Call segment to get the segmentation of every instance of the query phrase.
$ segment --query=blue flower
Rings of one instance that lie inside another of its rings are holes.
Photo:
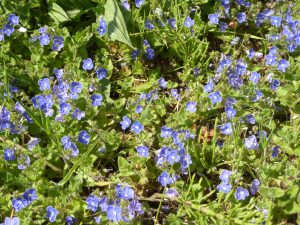
[[[164,188],[168,183],[169,185],[169,181],[170,177],[169,173],[164,171],[164,172],[161,173],[157,180],[158,180],[158,181]]]
[[[79,132],[78,136],[78,140],[79,142],[84,144],[86,145],[88,144],[90,139],[90,135],[84,130],[83,130]]]
[[[176,189],[172,188],[167,188],[165,193],[168,198],[173,198],[179,195]]]
[[[38,82],[38,84],[40,88],[38,88],[42,91],[51,89],[50,88],[50,82],[49,78],[43,78],[44,79],[40,79]]]
[[[138,155],[141,157],[145,157],[146,159],[149,155],[149,150],[147,146],[139,146],[136,148]]]
[[[121,221],[122,217],[122,211],[120,207],[119,206],[109,205],[107,208],[107,220],[110,220],[114,222],[114,223],[118,223],[117,222]]]
[[[243,79],[239,77],[240,76],[234,74],[230,74],[228,78],[228,82],[230,86],[236,89],[238,89],[242,87],[243,85]]]
[[[19,211],[27,206],[26,201],[24,198],[20,197],[16,198],[13,198],[12,201],[12,206],[16,212],[20,212]]]
[[[26,120],[28,123],[33,123],[33,119],[31,118],[27,112],[23,112],[25,113],[22,113],[22,115]],[[29,150],[30,150],[30,149],[29,148]]]
[[[10,14],[8,17],[8,23],[10,23],[12,25],[18,25],[19,23],[19,16],[17,16],[14,14]]]
[[[174,149],[170,151],[166,154],[166,159],[169,164],[172,165],[177,162],[179,162],[180,158],[180,157],[177,150]]]
[[[82,68],[86,71],[88,70],[92,70],[94,66],[93,63],[92,59],[90,58],[86,58],[88,59],[84,59],[83,62]]]
[[[232,132],[232,127],[231,123],[225,123],[221,126],[219,126],[220,132],[223,134],[227,135],[231,135],[233,131]]]
[[[228,28],[228,27],[227,23],[223,22],[220,22],[219,25],[220,32],[223,32],[227,30]]]
[[[214,87],[214,85],[212,81],[210,80],[204,87],[204,91],[208,93],[212,91]]]
[[[153,30],[154,28],[154,27],[153,23],[148,20],[145,20],[145,28],[149,30]]]
[[[130,3],[129,5],[128,0],[122,0],[122,5],[125,10],[130,11]]]
[[[161,129],[161,134],[159,135],[163,138],[166,138],[171,137],[171,136],[173,132],[172,128],[169,128],[165,126],[164,125]]]
[[[168,184],[172,184],[176,182],[178,180],[179,176],[175,174],[174,173],[171,177],[171,174],[168,181]]]
[[[100,81],[101,80],[106,77],[107,77],[108,72],[107,71],[105,68],[100,68],[96,71],[97,77]]]
[[[255,22],[256,27],[260,27],[260,25],[264,22],[265,16],[263,13],[258,13],[256,17]]]
[[[53,37],[52,50],[55,51],[60,51],[64,46],[64,38],[60,36],[55,36]]]
[[[194,68],[193,74],[196,76],[200,74],[201,71],[200,68],[196,68],[198,67]]]
[[[258,101],[263,97],[263,93],[259,90],[255,90],[255,97],[253,98],[253,102],[257,102]]]
[[[250,48],[248,55],[248,58],[251,59],[255,56],[255,52],[253,48]]]
[[[231,97],[227,97],[225,102],[225,106],[226,108],[229,107],[233,107],[233,105],[235,105],[237,101],[236,100],[235,98]]]
[[[246,13],[244,12],[239,12],[237,15],[237,19],[238,23],[242,23],[246,21]]]
[[[221,3],[225,10],[225,13],[228,14],[230,9],[230,4],[228,3],[224,3],[222,2],[227,2],[227,0],[221,0]]]
[[[135,4],[137,8],[139,8],[144,4],[145,0],[135,0]]]
[[[192,113],[195,113],[197,109],[196,105],[197,107],[197,103],[195,102],[187,102],[186,105],[186,110]]]
[[[60,103],[59,107],[60,105],[60,107],[59,111],[61,115],[68,115],[69,113],[72,109],[71,105],[68,103],[62,102],[64,103]]]
[[[244,143],[245,147],[249,150],[253,149],[256,150],[258,149],[259,145],[257,141],[257,139],[255,135],[252,135],[247,138],[245,138]]]
[[[50,38],[48,34],[45,33],[39,36],[39,41],[41,46],[45,46],[49,44],[50,42]]]
[[[75,223],[76,223],[76,218],[72,217],[73,216],[67,216],[65,219],[65,223],[66,221],[67,225],[71,225]]]
[[[6,217],[4,223],[1,223],[1,225],[20,225],[20,221],[18,217],[14,217],[12,218]]]
[[[219,14],[217,13],[213,14],[209,14],[208,17],[210,23],[213,24],[218,24],[219,22]]]
[[[232,185],[228,183],[221,182],[218,186],[217,184],[217,190],[220,192],[222,192],[226,194],[230,192],[231,191]]]
[[[108,203],[108,199],[105,195],[104,197],[100,198],[99,202],[99,206],[100,206],[102,212],[106,212],[107,211]]]
[[[101,216],[98,216],[94,217],[94,220],[96,224],[100,224],[102,219],[102,217]]]
[[[276,80],[272,80],[270,86],[270,87],[274,92],[280,85],[280,81],[275,79]]]
[[[236,110],[232,107],[226,107],[225,110],[226,115],[227,119],[232,119],[236,114]]]
[[[138,104],[139,105],[137,105],[135,110],[137,114],[140,114],[142,112],[143,108],[142,106]]]
[[[168,19],[168,24],[172,29],[176,29],[177,25],[176,19],[175,18],[172,18]]]
[[[78,156],[79,152],[79,150],[74,142],[71,142],[70,145],[69,149],[71,150],[71,156],[74,157]]]
[[[72,114],[72,117],[78,120],[80,120],[85,116],[85,112],[84,112],[77,108],[76,107]]]
[[[129,200],[134,198],[135,191],[134,193],[134,191],[131,187],[123,185],[118,184],[117,186],[116,184],[116,190],[115,188],[116,194],[116,196],[119,198]]]
[[[246,62],[243,61],[245,60],[237,60],[237,62],[236,66],[235,71],[237,75],[241,76],[245,74],[247,70],[247,66],[248,66]]]
[[[166,87],[167,89],[167,81],[163,78],[162,77],[158,79],[158,83],[160,87],[165,89]]]
[[[293,33],[288,26],[283,26],[282,35],[282,36],[286,36],[286,40],[290,42],[293,41],[294,35]]]
[[[280,151],[280,146],[276,146],[272,148],[272,157],[275,158],[277,157]]]
[[[184,22],[184,26],[188,28],[191,28],[194,24],[194,20],[193,20],[189,17],[187,17]]]
[[[86,200],[87,205],[88,203],[87,209],[91,210],[92,212],[96,212],[98,208],[99,202],[99,198],[96,196],[92,194],[91,195],[90,194]]]
[[[31,151],[36,145],[40,143],[41,139],[37,138],[30,138],[29,142],[28,140],[27,146],[28,150],[30,150]]]
[[[271,24],[276,27],[277,27],[277,28],[281,26],[282,18],[277,16],[272,16],[271,19]]]
[[[237,0],[235,1],[239,6],[244,5],[245,1],[246,0]]]
[[[230,176],[234,173],[228,170],[222,170],[222,171],[219,177],[221,181],[227,184],[229,181]]]
[[[131,54],[132,59],[135,59],[139,54],[139,50],[133,50]]]
[[[128,207],[129,211],[134,214],[136,211],[139,214],[145,213],[144,212],[142,208],[142,204],[136,199],[134,199],[129,203]]]
[[[231,57],[227,57],[224,55],[222,55],[222,60],[220,60],[217,70],[217,73],[222,73],[225,68],[229,67],[232,63],[231,59],[229,58]]]
[[[44,26],[44,27],[39,28],[39,30],[38,30],[40,34],[46,33],[48,29],[48,26]]]
[[[277,52],[278,48],[275,46],[273,46],[269,48],[269,54],[275,55]]]
[[[59,212],[54,208],[52,206],[48,206],[46,209],[47,215],[46,213],[46,218],[48,218],[50,222],[55,222],[56,220],[56,218]]]
[[[7,24],[3,27],[2,32],[4,35],[9,36],[13,33],[14,33],[14,28],[8,24]]]
[[[64,70],[62,69],[55,68],[54,67],[53,72],[58,80],[61,80],[63,76],[64,72]]]
[[[287,60],[283,59],[282,59],[278,62],[277,69],[280,71],[284,72],[287,70],[285,69],[289,67],[289,62]]]
[[[248,190],[243,188],[239,186],[240,187],[237,187],[235,194],[236,201],[237,200],[245,200],[245,198],[249,196],[249,192]]]
[[[155,52],[152,48],[148,47],[146,50],[146,51],[145,55],[148,60],[152,60],[154,58],[155,54]]]
[[[106,151],[106,147],[104,146],[100,147],[100,149],[99,147],[98,152],[103,153]]]
[[[106,22],[102,17],[99,22],[99,27],[97,29],[98,33],[102,36],[106,34],[105,33],[107,32],[107,26]]]
[[[250,124],[254,125],[256,121],[254,116],[251,114],[247,115],[246,116],[247,122]]]
[[[5,108],[7,107],[2,107],[2,109],[0,109],[0,131],[8,129],[10,129],[12,125],[10,121],[10,112]]]
[[[190,165],[192,164],[192,160],[190,155],[188,154],[182,154],[180,157],[179,164],[180,162],[181,167],[181,171],[185,171],[189,166]]]
[[[8,148],[4,150],[4,152],[3,157],[5,161],[10,161],[15,160],[16,156],[15,157],[15,153],[13,149],[11,149]]]
[[[251,80],[253,84],[257,84],[261,76],[259,73],[255,72],[251,72],[251,76],[249,78],[250,82]]]
[[[81,93],[83,87],[81,83],[79,82],[71,82],[70,86],[70,90],[72,94],[77,95]]]
[[[150,45],[147,39],[144,39],[143,43],[144,47],[150,47]]]
[[[31,204],[33,201],[38,199],[38,197],[36,193],[36,189],[32,188],[31,188],[29,189],[28,189],[24,192],[23,197],[26,202],[27,205]]]
[[[265,9],[263,12],[263,13],[265,17],[265,18],[270,19],[273,14],[274,14],[274,10],[270,9]]]
[[[93,94],[92,96],[91,94],[92,106],[96,107],[101,105],[103,98],[101,94]]]
[[[137,121],[135,121],[131,126],[130,131],[135,133],[138,134],[142,131],[144,130],[144,126],[140,123]]]
[[[180,94],[179,94],[177,89],[171,89],[171,95],[176,99],[174,100],[179,100],[180,98]]]
[[[131,120],[126,116],[123,116],[123,120],[120,122],[122,130],[123,130],[127,129],[130,125],[131,124]]]
[[[208,96],[211,101],[212,104],[220,103],[222,100],[222,98],[219,91],[215,91],[215,92],[210,93]]]
[[[258,179],[254,179],[251,184],[250,191],[252,195],[255,195],[258,190],[259,184],[260,186],[260,181]]]
[[[15,105],[15,110],[19,113],[21,114],[25,112],[25,110],[19,102],[16,102]]]

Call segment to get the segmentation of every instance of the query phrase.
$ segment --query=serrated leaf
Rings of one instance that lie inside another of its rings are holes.
[[[107,24],[107,31],[109,38],[113,41],[117,40],[125,44],[134,49],[134,48],[130,40],[124,18],[120,9],[118,5],[115,0],[107,0],[106,4],[104,6],[105,11],[104,16],[104,18]]]
[[[70,20],[70,19],[67,14],[62,7],[61,8],[58,4],[54,3],[53,2],[52,7],[49,13],[50,17],[57,23],[60,23],[65,22]]]

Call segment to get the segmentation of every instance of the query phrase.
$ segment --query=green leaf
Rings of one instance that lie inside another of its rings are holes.
[[[131,166],[129,162],[124,158],[120,156],[118,158],[118,163],[119,171],[121,176],[131,176],[135,174],[135,173],[131,168]]]
[[[150,79],[150,80],[142,84],[141,84],[134,88],[134,91],[138,93],[143,93],[141,92],[147,91],[154,86],[154,84],[158,81],[155,79]]]
[[[109,38],[113,41],[117,40],[125,44],[134,49],[134,48],[130,40],[125,22],[122,14],[120,10],[118,5],[115,0],[107,0],[106,4],[104,6],[105,9],[104,18],[107,23],[107,29]]]
[[[54,3],[53,2],[52,7],[49,13],[50,17],[57,23],[62,23],[70,20],[70,19],[67,14],[58,4]]]

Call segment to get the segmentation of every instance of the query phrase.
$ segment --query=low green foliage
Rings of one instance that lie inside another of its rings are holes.
[[[299,171],[300,161],[300,30],[299,1],[189,0],[134,1],[104,0],[34,0],[30,1],[2,0],[0,4],[0,185],[0,219],[5,225],[14,224],[148,224],[298,224],[300,209]]]

